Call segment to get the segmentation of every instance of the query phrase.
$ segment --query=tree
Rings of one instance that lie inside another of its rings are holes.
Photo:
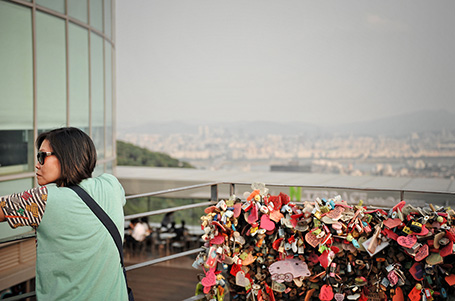
[[[190,168],[194,168],[191,164],[174,158],[164,153],[157,152],[153,152],[145,148],[139,147],[130,143],[125,142],[117,140],[117,165],[126,166],[140,166],[163,167]]]

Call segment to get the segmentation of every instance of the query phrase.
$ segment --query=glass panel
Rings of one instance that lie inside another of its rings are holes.
[[[113,161],[108,161],[106,164],[106,170],[105,172],[110,174],[114,174],[113,169]]]
[[[92,139],[96,148],[97,152],[97,159],[99,160],[104,159],[105,155],[104,142],[104,127],[92,127]]]
[[[88,53],[89,49],[88,44],[88,31],[80,26],[70,23],[68,28],[69,66],[69,125],[80,128],[89,128],[89,72]]]
[[[0,1],[0,39],[1,43],[0,52],[0,64],[1,68],[0,77],[0,102],[1,106],[0,115],[0,130],[6,130],[33,129],[33,66],[31,9],[12,4],[4,1]]]
[[[96,166],[94,171],[92,175],[92,177],[96,177],[104,173],[105,164],[104,166],[104,164],[100,164]]]
[[[111,0],[104,0],[104,32],[106,36],[110,39],[112,38],[111,35],[112,14]]]
[[[85,23],[88,23],[88,7],[87,0],[67,0],[68,10],[68,14],[69,16],[77,19]]]
[[[18,173],[28,171],[32,171],[34,167],[34,162],[33,153],[34,147],[33,130],[0,130],[0,174]]]
[[[32,170],[34,165],[33,154],[33,73],[32,34],[32,20],[31,9],[0,0],[0,39],[1,43],[0,52],[0,106],[0,174],[18,173]]]
[[[445,207],[449,206],[449,204],[455,204],[455,195],[445,194],[423,193],[417,193],[409,192],[404,194],[404,199],[406,203],[411,204],[415,207],[425,207],[430,203],[436,206],[440,206]]]
[[[92,33],[91,36],[91,92],[91,99],[92,105],[91,109],[92,115],[92,138],[97,149],[98,159],[104,159],[104,138],[105,140],[104,131],[104,77],[103,54],[103,39],[99,36]]]
[[[36,61],[37,71],[36,75],[37,83],[37,118],[38,128],[45,129],[66,126],[66,64],[65,41],[65,22],[59,18],[38,12],[36,14],[36,51],[37,63]]]
[[[106,112],[105,116],[106,120],[106,157],[113,157],[114,152],[113,151],[113,113],[112,82],[112,49],[111,44],[105,41],[105,92],[106,104],[105,108]]]
[[[103,30],[103,18],[102,14],[103,10],[103,0],[90,0],[90,25],[96,29],[102,32]]]
[[[41,6],[48,8],[61,13],[64,14],[65,14],[65,1],[63,0],[37,0],[36,3]]]
[[[34,179],[29,178],[27,179],[23,179],[8,181],[0,182],[0,196],[10,195],[9,194],[22,192],[29,189],[33,188]],[[19,235],[30,231],[33,229],[30,227],[20,227],[15,229],[11,229],[8,224],[9,223],[3,222],[5,223],[0,223],[0,239],[12,236]]]
[[[10,195],[10,194],[22,192],[32,188],[35,187],[34,182],[34,178],[25,178],[27,179],[22,179],[6,181],[0,182],[0,196]]]

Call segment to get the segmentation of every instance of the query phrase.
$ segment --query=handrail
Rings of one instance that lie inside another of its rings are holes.
[[[126,271],[134,270],[135,269],[144,267],[171,260],[187,256],[188,255],[196,254],[200,252],[206,250],[203,248],[198,248],[196,249],[190,250],[178,253],[172,255],[166,256],[151,260],[136,264],[125,267]]]
[[[189,298],[182,300],[185,301],[194,301],[204,299],[207,297],[203,294],[199,294],[194,296],[193,296]]]
[[[153,196],[170,193],[183,191],[190,190],[198,188],[203,188],[208,186],[212,186],[220,184],[223,184],[223,182],[214,182],[212,183],[206,183],[193,185],[175,188],[153,192],[139,194],[126,196],[126,200],[131,199],[143,197]]]
[[[163,190],[159,191],[128,196],[127,199],[131,199],[149,196],[155,196],[170,193],[184,191],[211,186],[211,201],[163,209],[146,212],[125,216],[125,220],[167,213],[182,210],[208,206],[217,201],[218,197],[218,185],[230,185],[230,193],[235,194],[235,185],[241,185],[248,186],[252,183],[238,182],[234,183],[230,182],[212,182],[210,183],[206,183]],[[416,190],[392,189],[367,188],[355,187],[324,186],[320,185],[303,185],[281,184],[264,184],[268,187],[300,187],[310,189],[336,189],[362,191],[371,191],[384,192],[399,193],[402,200],[405,193],[434,194],[452,195],[455,196],[455,192],[432,191]],[[175,256],[179,254],[173,254],[175,255],[168,256],[138,264],[126,267],[127,270],[131,270],[177,258],[188,255]]]
[[[443,191],[437,191],[415,190],[402,189],[384,188],[377,188],[365,187],[367,188],[361,187],[347,187],[335,186],[313,185],[309,185],[287,184],[279,184],[265,183],[265,187],[300,187],[310,189],[334,189],[351,190],[366,191],[389,192],[420,193],[424,194],[428,193],[437,194],[446,194],[455,196],[455,192]],[[227,184],[244,185],[248,186],[252,183],[242,182],[234,182],[236,183],[228,182],[220,182],[217,184]]]
[[[210,205],[214,203],[210,201],[206,202],[201,202],[201,203],[185,205],[181,206],[162,209],[135,214],[125,216],[124,219],[126,220],[130,220],[136,218],[140,218],[148,216],[158,215],[167,213],[172,212],[184,210],[188,209],[192,209],[201,207],[205,207]]]
[[[28,298],[37,296],[35,291],[31,291],[33,292],[30,292],[14,296],[3,299],[1,300],[6,301],[13,301],[22,300]]]
[[[265,183],[265,187],[300,187],[308,189],[335,189],[348,190],[365,191],[388,192],[404,193],[439,194],[454,195],[455,197],[455,192],[445,191],[423,190],[384,188],[360,187],[324,186],[326,185],[309,185],[287,184],[281,184]],[[248,186],[252,183],[244,182],[227,182],[221,181],[219,182],[213,182],[175,188],[153,192],[133,195],[130,195],[126,197],[127,200],[136,198],[150,196],[154,196],[168,193],[177,192],[217,185],[241,185]]]
[[[211,201],[163,209],[146,212],[125,216],[125,220],[130,220],[134,218],[138,218],[168,213],[183,210],[207,206],[211,205],[218,200],[218,185],[230,185],[230,195],[235,194],[235,185],[249,186],[252,183],[242,182],[229,182],[221,181],[219,182],[212,182],[193,185],[168,189],[159,191],[126,196],[126,199],[133,199],[143,197],[156,196],[171,193],[186,191],[211,186]],[[400,199],[403,200],[405,193],[430,194],[451,195],[455,196],[455,192],[439,191],[417,190],[397,189],[389,188],[385,189],[381,188],[361,187],[346,187],[336,186],[314,185],[277,184],[265,183],[266,187],[299,187],[307,189],[320,189],[343,190],[364,191],[398,193],[400,194]]]
[[[25,233],[27,234],[23,234],[15,236],[5,238],[0,240],[0,245],[6,243],[23,240],[31,238],[35,238],[36,236],[36,234],[34,233]]]

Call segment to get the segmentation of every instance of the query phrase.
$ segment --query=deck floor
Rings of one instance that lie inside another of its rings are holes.
[[[150,300],[169,301],[180,301],[194,296],[196,287],[198,280],[197,275],[203,272],[194,268],[190,265],[194,262],[195,255],[165,262],[129,271],[127,273],[128,282],[133,291],[134,295],[136,301],[146,301]],[[128,257],[125,258],[125,266],[127,266],[155,258],[149,254],[140,256]]]

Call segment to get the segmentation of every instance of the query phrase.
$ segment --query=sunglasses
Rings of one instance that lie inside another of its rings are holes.
[[[45,158],[48,156],[54,155],[56,153],[52,152],[38,152],[37,155],[37,159],[40,164],[43,165],[45,161]]]

